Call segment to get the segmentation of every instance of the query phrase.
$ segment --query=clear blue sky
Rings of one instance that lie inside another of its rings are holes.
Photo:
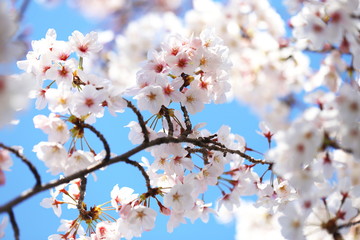
[[[29,8],[25,16],[24,24],[32,30],[31,39],[37,40],[44,37],[48,28],[55,28],[58,34],[58,39],[65,40],[75,29],[85,33],[95,29],[96,23],[87,21],[73,9],[69,9],[65,3],[54,9],[47,9],[31,1]],[[193,123],[208,122],[207,128],[213,132],[217,131],[223,124],[231,126],[233,132],[244,136],[250,147],[265,150],[266,142],[254,132],[258,129],[258,119],[252,114],[248,108],[242,106],[238,103],[234,102],[229,104],[217,105],[208,105],[203,112],[193,117]],[[60,223],[60,218],[55,216],[51,209],[44,209],[39,204],[42,199],[50,196],[48,191],[37,195],[15,207],[14,211],[21,231],[21,239],[28,240],[42,240],[55,233]],[[129,166],[119,164],[110,167],[104,171],[96,172],[99,179],[96,183],[89,177],[88,191],[85,200],[88,206],[100,204],[110,199],[110,192],[114,185],[133,187],[137,193],[141,193],[145,190],[143,179],[139,172]],[[144,233],[142,239],[180,240],[187,239],[205,239],[209,240],[226,239],[234,239],[235,231],[234,224],[219,225],[213,217],[208,224],[204,224],[199,220],[194,224],[181,225],[171,234],[167,233],[166,228],[168,217],[162,217],[159,213],[154,231]],[[46,169],[42,162],[38,160],[32,150],[33,146],[39,142],[47,140],[47,136],[38,129],[33,128],[32,117],[38,114],[47,114],[47,112],[40,112],[36,110],[29,110],[18,115],[21,121],[18,126],[8,127],[0,131],[0,141],[8,145],[20,145],[24,147],[25,154],[38,168],[43,174],[43,182],[47,182],[55,177],[45,173]],[[131,111],[127,110],[125,114],[120,115],[116,118],[108,115],[98,121],[95,126],[100,130],[107,139],[113,152],[120,154],[134,146],[127,141],[128,129],[123,127],[133,120],[137,120]],[[34,180],[24,165],[17,159],[13,157],[14,165],[10,173],[6,173],[7,185],[0,188],[0,204],[17,196],[24,190],[33,186]],[[76,210],[67,210],[63,207],[63,214],[61,218],[68,219],[73,219],[77,214]],[[8,225],[5,239],[13,239],[12,228]],[[140,154],[133,160],[140,160]],[[278,4],[280,1],[272,0]],[[213,192],[219,194],[217,190]]]

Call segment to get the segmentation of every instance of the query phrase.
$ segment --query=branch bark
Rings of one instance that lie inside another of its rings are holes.
[[[61,184],[67,183],[75,179],[80,178],[84,176],[101,168],[120,162],[126,162],[130,157],[139,152],[153,146],[170,143],[190,143],[196,146],[208,149],[209,150],[219,151],[225,153],[236,154],[244,158],[253,163],[262,164],[273,164],[264,160],[254,158],[238,150],[229,149],[221,147],[214,145],[211,146],[203,142],[202,143],[202,139],[198,139],[183,137],[176,138],[172,137],[161,137],[148,142],[145,142],[123,154],[117,156],[113,158],[106,162],[103,161],[83,170],[58,180],[52,181],[39,187],[35,187],[24,192],[19,196],[8,202],[0,207],[0,212],[6,212],[8,211],[18,204],[39,193],[57,186]]]
[[[0,147],[9,151],[14,154],[19,158],[27,165],[29,169],[32,173],[33,174],[36,181],[35,187],[34,188],[40,187],[41,185],[41,179],[40,175],[34,165],[24,156],[17,150],[13,148],[7,146],[1,143],[0,142]]]
[[[127,107],[129,107],[137,116],[139,123],[141,127],[144,138],[144,143],[149,142],[149,134],[146,127],[146,124],[141,113],[139,111],[131,102],[132,101],[126,100],[128,99],[123,98],[127,103]]]

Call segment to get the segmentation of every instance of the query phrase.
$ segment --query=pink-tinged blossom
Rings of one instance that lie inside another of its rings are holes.
[[[143,67],[144,70],[153,71],[158,74],[166,74],[169,72],[169,68],[168,64],[165,60],[162,52],[160,53],[159,53],[154,50],[153,51],[149,51],[148,56],[149,61]]]
[[[190,114],[194,114],[203,110],[204,106],[205,105],[203,104],[207,102],[207,98],[206,93],[201,90],[191,88],[186,91],[184,95],[184,98],[181,103],[186,107]]]
[[[318,200],[314,205],[311,212],[307,218],[304,223],[304,234],[306,237],[306,239],[313,240],[321,239],[332,240],[334,236],[329,232],[327,228],[332,226],[331,230],[332,229],[343,224],[347,222],[353,218],[357,215],[357,209],[352,206],[352,201],[348,197],[344,197],[341,193],[335,192],[322,200]],[[347,229],[343,229],[345,230],[340,230],[340,232],[346,233]]]
[[[130,131],[128,137],[132,144],[139,144],[143,143],[144,139],[144,135],[142,131],[142,129],[139,123],[134,121],[131,121],[128,125],[124,126],[130,128]],[[156,132],[147,126],[146,127],[149,137],[149,139],[152,140],[156,138],[157,136]]]
[[[222,174],[224,169],[221,165],[212,164],[208,164],[203,167],[199,173],[197,173],[195,178],[196,180],[195,188],[199,193],[203,193],[207,190],[208,186],[213,186],[217,184],[218,182],[218,177]]]
[[[258,133],[266,138],[269,144],[271,143],[272,138],[274,134],[267,124],[263,121],[259,123],[259,125],[260,131],[257,131]]]
[[[339,117],[348,127],[352,123],[358,122],[360,118],[360,92],[348,84],[344,84],[340,89],[338,93],[339,93],[338,97],[336,98],[337,108],[339,112]]]
[[[0,168],[1,170],[10,171],[10,168],[13,164],[13,162],[10,156],[9,151],[4,149],[0,149]]]
[[[66,143],[70,136],[70,132],[67,127],[66,123],[53,113],[52,113],[47,117],[43,115],[38,115],[33,118],[33,120],[35,128],[40,128],[44,133],[48,134],[48,141],[51,142],[57,142],[62,144]]]
[[[70,220],[62,219],[61,222],[61,224],[57,230],[59,232],[65,232],[65,234],[54,234],[49,236],[48,239],[49,240],[63,240],[65,235],[66,238],[70,240],[75,240],[76,236],[77,235],[82,236],[86,234],[84,229],[78,221],[74,220]]]
[[[53,55],[54,59],[60,63],[65,62],[70,56],[72,52],[71,46],[70,46],[69,42],[61,41],[56,41],[52,47],[51,54]]]
[[[278,132],[274,139],[277,140],[277,146],[268,152],[268,159],[276,161],[273,168],[275,172],[284,176],[291,175],[291,172],[302,171],[305,165],[309,164],[315,157],[322,142],[322,132],[313,122],[300,119],[294,122],[290,128],[286,131],[282,132]]]
[[[81,33],[78,31],[74,31],[70,37],[69,38],[69,42],[74,51],[81,57],[86,57],[90,55],[98,52],[102,49],[102,45],[98,42],[98,34],[95,32],[91,32],[85,35],[85,36]]]
[[[120,237],[118,231],[116,222],[113,222],[103,221],[96,224],[96,227],[95,234],[93,234],[91,239],[94,240],[118,240]]]
[[[61,114],[68,114],[70,110],[72,105],[73,93],[71,90],[66,87],[67,86],[62,84],[57,88],[53,88],[47,89],[45,93],[45,97],[48,102],[48,107],[50,111],[55,112]]]
[[[192,196],[193,187],[189,184],[177,184],[171,189],[169,193],[167,193],[164,197],[164,205],[167,207],[171,208],[176,211],[181,212],[179,211],[190,210],[194,205],[194,201],[195,201]]]
[[[76,65],[75,61],[74,61],[69,60],[64,63],[59,64],[51,67],[51,68],[46,71],[45,75],[47,79],[56,80],[57,84],[58,84],[62,83],[68,85],[66,86],[71,86],[73,79],[73,73],[76,69]]]
[[[67,150],[64,147],[64,146],[58,143],[50,142],[40,142],[40,143],[34,146],[33,150],[36,154],[39,159],[44,162],[47,167],[48,167],[50,172],[54,175],[56,175],[62,172],[64,172],[66,166],[66,162],[68,158]]]
[[[253,202],[247,202],[243,201],[242,206],[235,211],[236,221],[236,235],[235,239],[241,240],[244,239],[252,239],[256,240],[261,239],[268,239],[285,240],[285,238],[281,236],[280,229],[280,224],[278,223],[279,213],[272,214],[269,210],[263,207],[254,207]]]
[[[112,86],[109,90],[108,88],[108,95],[105,101],[106,101],[106,106],[107,106],[110,113],[114,116],[116,116],[116,112],[120,112],[120,113],[124,112],[124,108],[127,106],[127,102],[122,98],[122,92],[120,92],[117,88],[113,87]]]
[[[349,1],[333,1],[325,5],[325,9],[326,13],[329,18],[328,27],[329,37],[329,41],[333,44],[340,44],[346,31],[351,34],[357,35],[358,28],[358,24],[356,20],[352,16],[358,7],[359,6],[359,2],[355,0],[351,0]]]
[[[122,187],[121,190],[117,184],[113,187],[113,188],[110,194],[111,194],[111,205],[118,211],[121,207],[122,206],[130,203],[136,199],[138,198],[138,194],[133,194],[134,190],[128,187]]]
[[[74,114],[75,114],[79,116],[86,116],[86,115],[91,113],[95,115],[99,114],[102,115],[104,109],[101,104],[105,99],[104,91],[98,90],[93,86],[91,85],[85,85],[87,86],[83,87],[82,91],[77,92],[74,97]]]
[[[169,163],[165,165],[165,169],[166,173],[170,175],[174,173],[179,176],[183,176],[184,174],[184,170],[186,169],[190,171],[194,168],[194,165],[193,160],[187,157],[188,152],[180,145],[182,144],[169,144],[169,149],[168,147],[167,152],[173,156],[169,158]]]
[[[138,106],[140,110],[147,110],[151,112],[152,114],[156,114],[160,111],[161,107],[161,106],[165,104],[165,100],[163,90],[160,86],[148,86],[144,88],[140,92],[137,96],[133,97],[138,100]]]
[[[181,52],[178,54],[169,61],[169,63],[171,67],[171,73],[175,75],[175,76],[179,76],[183,73],[191,75],[195,73],[194,72],[196,68],[193,63],[188,53],[182,52]]]
[[[67,190],[65,190],[65,185],[56,188],[56,189],[63,192],[62,198],[63,202],[69,203],[67,205],[68,210],[69,209],[77,209],[77,205],[80,195],[80,187],[81,181],[80,179],[76,179],[72,181],[71,181],[69,185]]]
[[[240,192],[238,189],[234,189],[229,193],[223,193],[223,195],[218,201],[218,207],[220,208],[223,206],[229,210],[232,211],[235,207],[239,207],[240,205]]]
[[[186,224],[186,221],[184,217],[184,213],[182,212],[180,212],[172,211],[170,218],[167,224],[167,231],[170,233],[172,233],[174,229],[175,228],[180,225],[180,223]]]
[[[71,155],[68,159],[66,163],[66,169],[64,170],[64,174],[66,175],[70,175],[81,170],[85,169],[95,162],[95,160],[93,154],[90,152],[85,152],[81,150],[77,150],[77,151],[72,153]]]
[[[130,212],[126,220],[128,221],[132,228],[137,229],[143,231],[148,231],[152,229],[155,225],[155,221],[157,213],[153,209],[143,206],[135,206]]]
[[[44,207],[45,208],[52,208],[56,216],[60,217],[62,213],[61,205],[65,202],[60,201],[56,199],[58,195],[60,192],[57,190],[50,189],[50,193],[51,197],[49,198],[45,198],[40,202],[40,206]]]
[[[186,217],[190,218],[191,222],[193,223],[199,218],[205,223],[207,223],[209,221],[210,213],[216,214],[215,210],[211,208],[210,208],[212,204],[211,203],[205,204],[203,200],[197,199],[193,208],[192,209],[187,211],[186,213]]]
[[[35,107],[36,109],[40,110],[45,108],[47,104],[48,103],[46,98],[45,95],[48,89],[47,88],[43,89],[44,88],[40,88],[30,93],[30,98],[36,98]]]
[[[3,217],[3,218],[0,224],[0,239],[5,237],[5,229],[7,225],[9,220],[7,216]]]

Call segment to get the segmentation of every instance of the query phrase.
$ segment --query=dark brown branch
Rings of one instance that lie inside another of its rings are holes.
[[[146,186],[149,192],[150,191],[151,191],[150,179],[144,168],[137,162],[129,159],[125,159],[121,160],[121,161],[131,165],[139,169],[139,170],[142,174],[146,182]]]
[[[170,118],[169,111],[169,109],[164,106],[162,106],[162,110],[164,113],[164,115],[168,124],[168,135],[172,137],[174,132],[174,128]]]
[[[358,221],[346,223],[346,224],[339,225],[337,229],[348,228],[354,226],[358,224],[360,224],[360,220],[358,220]]]
[[[124,162],[132,156],[137,153],[143,150],[153,146],[170,143],[190,143],[196,146],[205,148],[209,150],[219,151],[225,153],[236,154],[246,159],[251,162],[261,164],[271,164],[273,163],[262,160],[256,159],[238,150],[234,150],[220,147],[216,146],[209,146],[201,141],[201,139],[196,139],[184,137],[175,138],[173,137],[161,137],[153,140],[149,142],[145,142],[140,145],[121,155],[119,155],[111,159],[107,162],[101,162],[86,169],[80,171],[61,179],[54,181],[48,183],[37,188],[34,188],[26,191],[19,196],[8,202],[0,207],[0,212],[6,212],[14,206],[35,195],[40,192],[50,189],[57,186],[61,184],[67,183],[75,179],[80,178],[84,176],[101,168],[120,162]]]
[[[127,107],[129,107],[136,115],[138,119],[144,137],[144,141],[145,143],[149,142],[149,134],[146,127],[146,124],[141,113],[140,112],[131,102],[132,101],[126,100],[128,99],[123,98],[127,103]]]
[[[181,109],[183,113],[185,123],[186,127],[186,131],[181,135],[188,136],[192,131],[192,123],[191,123],[189,115],[187,111],[186,107],[181,104]]]
[[[14,232],[14,236],[15,240],[19,240],[20,238],[20,231],[18,225],[16,221],[15,216],[13,212],[12,208],[11,208],[7,211],[10,219],[10,222],[12,226]]]
[[[111,152],[110,147],[107,141],[103,135],[91,125],[85,123],[81,123],[80,126],[81,127],[86,128],[93,132],[102,142],[103,143],[106,154],[104,159],[102,160],[105,162],[109,161],[110,160]]]
[[[83,203],[85,195],[87,183],[87,179],[84,175],[82,178],[81,176],[80,189],[80,195],[78,201],[77,207],[80,212],[83,208]]]
[[[7,146],[1,143],[0,142],[0,147],[5,149],[9,151],[15,155],[19,158],[27,165],[29,169],[32,173],[33,174],[36,181],[35,188],[41,186],[41,178],[37,170],[33,164],[24,156],[17,150],[13,148]]]

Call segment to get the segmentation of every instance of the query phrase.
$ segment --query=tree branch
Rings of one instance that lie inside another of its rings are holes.
[[[82,123],[81,122],[80,127],[86,128],[93,132],[102,142],[104,146],[104,148],[106,152],[105,158],[102,160],[105,162],[109,161],[110,159],[111,152],[110,147],[107,141],[103,135],[91,125],[90,124]]]
[[[186,127],[186,131],[183,133],[181,133],[185,136],[186,136],[192,132],[192,124],[188,113],[186,107],[181,104],[181,109],[183,113],[185,123]]]
[[[80,188],[80,195],[78,201],[77,207],[80,213],[83,208],[83,203],[85,195],[87,183],[87,178],[84,176],[81,177]]]
[[[190,143],[199,147],[205,148],[209,150],[219,151],[225,153],[236,154],[246,159],[251,162],[261,164],[273,164],[264,160],[256,159],[238,150],[223,148],[216,146],[209,146],[205,143],[202,142],[202,139],[196,139],[184,137],[175,138],[173,137],[161,137],[153,140],[149,142],[145,142],[138,146],[121,155],[115,157],[106,162],[103,161],[99,163],[61,179],[53,181],[39,187],[28,190],[23,193],[19,196],[10,201],[4,205],[0,206],[0,212],[4,212],[7,211],[18,204],[31,197],[41,192],[52,188],[57,186],[61,184],[67,183],[74,179],[82,177],[101,168],[120,162],[126,162],[130,157],[139,152],[150,147],[163,144],[172,143]]]
[[[146,182],[146,186],[149,192],[150,191],[151,191],[150,179],[144,168],[136,161],[128,159],[124,159],[120,161],[123,162],[124,162],[133,166],[139,169],[139,170],[142,174]]]
[[[0,143],[0,147],[9,151],[15,155],[19,158],[27,165],[29,169],[32,173],[33,174],[36,181],[35,187],[34,188],[42,186],[41,185],[41,177],[38,172],[34,165],[24,156],[17,150],[13,148],[7,146],[2,143]]]
[[[18,225],[16,221],[15,216],[13,212],[12,208],[11,208],[7,211],[9,216],[12,227],[14,232],[14,236],[15,240],[19,240],[20,238],[20,231]]]
[[[358,224],[360,224],[360,220],[358,220],[358,221],[346,223],[346,224],[339,225],[338,228],[339,230],[343,228],[346,228],[354,226]]]
[[[168,135],[172,137],[174,132],[174,128],[170,118],[169,111],[169,109],[162,105],[162,110],[166,119],[166,120],[168,124]]]
[[[128,99],[123,98],[127,103],[127,107],[128,107],[135,113],[137,117],[144,136],[144,141],[145,143],[149,142],[149,134],[146,127],[146,124],[141,113],[139,111],[131,102],[132,101],[126,100]]]

